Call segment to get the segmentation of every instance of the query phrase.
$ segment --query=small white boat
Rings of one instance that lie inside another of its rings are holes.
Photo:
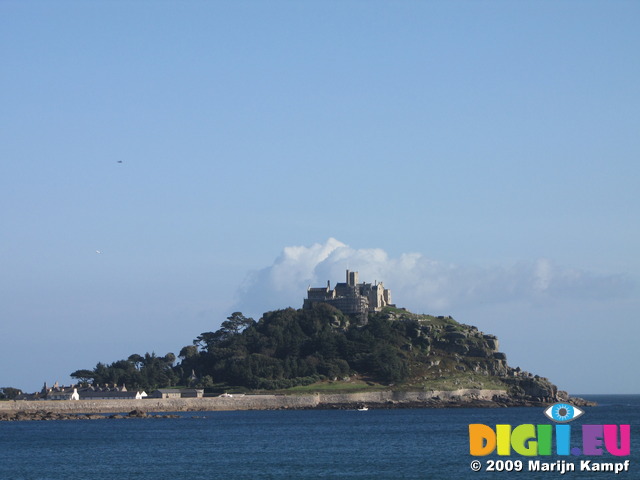
[[[369,410],[368,407],[364,406],[359,408],[358,407],[357,411],[367,411]]]

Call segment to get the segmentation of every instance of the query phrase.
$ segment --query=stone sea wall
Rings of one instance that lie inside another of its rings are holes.
[[[63,413],[118,413],[136,410],[147,412],[211,411],[246,410],[304,409],[319,408],[354,408],[360,405],[366,405],[370,407],[396,407],[409,406],[418,407],[475,406],[495,402],[499,404],[510,403],[505,391],[498,390],[461,389],[453,391],[400,392],[388,391],[338,394],[280,395],[252,395],[221,397],[166,399],[114,400],[4,401],[0,402],[0,413],[45,411]]]

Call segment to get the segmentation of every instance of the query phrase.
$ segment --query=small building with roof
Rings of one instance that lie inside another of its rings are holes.
[[[204,395],[204,389],[173,389],[169,388],[167,389],[163,388],[154,391],[151,395],[152,398],[161,398],[165,399],[174,398],[202,398]]]
[[[46,400],[79,400],[80,398],[77,388],[73,387],[62,387],[62,388],[48,392],[46,396]]]

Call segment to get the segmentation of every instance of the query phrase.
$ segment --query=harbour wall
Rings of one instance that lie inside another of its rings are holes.
[[[146,412],[215,411],[332,408],[365,405],[370,407],[433,406],[472,406],[481,402],[489,402],[497,400],[508,401],[505,390],[460,389],[452,391],[397,392],[391,391],[367,392],[340,394],[276,395],[237,395],[222,397],[188,398],[170,399],[147,398],[136,400],[84,400],[4,401],[0,402],[0,413],[47,411],[59,413],[119,413],[140,410]]]

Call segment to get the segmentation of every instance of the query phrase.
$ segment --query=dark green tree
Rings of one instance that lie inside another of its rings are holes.
[[[94,379],[95,375],[94,371],[86,369],[80,369],[82,370],[77,370],[70,374],[70,377],[77,379],[80,383],[85,385],[89,383],[89,381]]]
[[[234,312],[228,317],[226,321],[222,322],[221,329],[228,335],[237,335],[247,328],[255,324],[255,322],[251,317],[246,317],[240,312]]]
[[[22,394],[22,391],[19,389],[11,387],[0,387],[0,400],[12,400]]]

